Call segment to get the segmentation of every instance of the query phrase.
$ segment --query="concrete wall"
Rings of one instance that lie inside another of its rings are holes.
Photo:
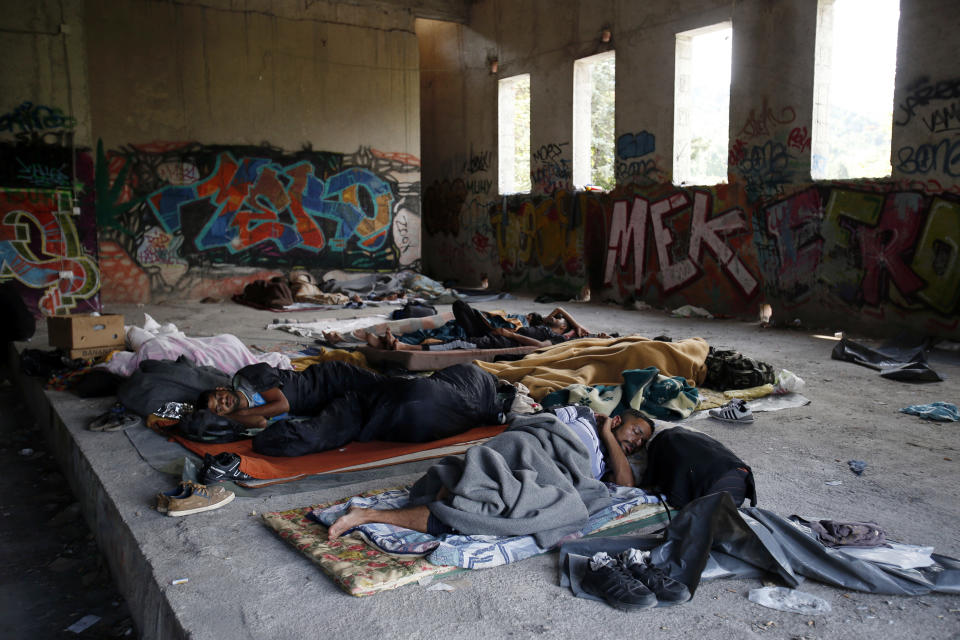
[[[156,0],[42,0],[34,4],[2,0],[3,51],[18,64],[5,67],[1,83],[9,126],[0,128],[0,150],[5,164],[0,183],[0,246],[5,278],[17,279],[26,297],[43,313],[82,311],[99,306],[99,300],[147,302],[161,298],[223,297],[240,291],[244,283],[301,266],[320,272],[330,268],[395,269],[420,265],[419,63],[413,13],[390,4],[200,0],[173,3]],[[78,215],[59,213],[60,201],[79,208]],[[41,242],[41,234],[60,236],[57,242]]]
[[[595,299],[623,300],[633,297],[667,308],[693,303],[720,314],[755,318],[760,303],[772,303],[776,318],[890,333],[902,326],[936,335],[960,336],[960,157],[955,136],[960,64],[955,55],[960,23],[954,3],[944,0],[902,0],[892,151],[893,176],[880,180],[812,182],[810,176],[817,5],[813,0],[749,0],[732,4],[715,0],[635,3],[624,1],[522,3],[486,0],[474,4],[468,26],[419,21],[424,152],[424,263],[429,272],[470,282],[487,272],[493,285],[571,295],[588,283]],[[728,183],[699,189],[672,186],[674,58],[675,33],[730,20],[734,24]],[[613,46],[617,55],[616,133],[618,186],[612,193],[575,193],[571,188],[572,61]],[[532,194],[506,197],[498,195],[496,145],[497,79],[531,73]],[[600,30],[608,24],[614,35],[609,46],[600,42]],[[489,73],[490,58],[499,60],[498,74]]]

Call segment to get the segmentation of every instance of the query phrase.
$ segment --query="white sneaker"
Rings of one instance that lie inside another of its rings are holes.
[[[709,410],[709,416],[718,420],[727,422],[750,423],[754,422],[754,417],[751,410],[746,406],[746,402],[741,399],[734,399],[722,407]]]

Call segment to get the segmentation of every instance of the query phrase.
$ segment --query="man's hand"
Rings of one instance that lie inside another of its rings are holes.
[[[610,480],[616,484],[623,486],[635,486],[635,481],[631,467],[621,446],[612,431],[621,424],[622,420],[619,416],[613,418],[600,414],[596,414],[599,436],[606,449],[606,459]]]

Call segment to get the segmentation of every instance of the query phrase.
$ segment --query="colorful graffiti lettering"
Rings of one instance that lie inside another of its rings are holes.
[[[263,242],[273,242],[282,252],[301,247],[318,253],[328,244],[315,217],[335,221],[336,232],[329,242],[330,250],[343,251],[348,240],[355,235],[364,248],[372,251],[384,246],[392,219],[393,192],[387,184],[369,170],[353,168],[337,173],[324,181],[316,178],[308,161],[283,167],[264,158],[248,158],[238,161],[226,151],[219,156],[215,170],[209,177],[193,185],[166,187],[149,196],[148,201],[159,222],[169,234],[181,230],[181,207],[206,200],[215,206],[215,211],[195,239],[195,245],[200,251],[221,247],[235,254]],[[292,223],[282,221],[286,215],[293,219]]]
[[[296,153],[269,146],[213,146],[190,142],[155,142],[106,151],[98,144],[96,170],[97,197],[96,208],[101,241],[113,241],[149,279],[151,291],[180,294],[210,286],[213,281],[238,277],[229,266],[286,269],[292,266],[364,269],[417,268],[421,260],[419,160],[407,153],[390,153],[364,146],[350,155],[313,151],[308,145]],[[112,290],[125,290],[108,272]],[[129,279],[129,268],[123,267],[115,276]],[[110,263],[130,266],[120,259]]]
[[[495,235],[501,267],[506,277],[538,277],[524,271],[556,275],[579,275],[582,270],[582,225],[579,220],[587,194],[572,194],[562,190],[552,196],[535,201],[524,199],[506,207],[494,207],[491,211],[491,222]]]
[[[713,195],[707,191],[694,190],[692,203],[686,192],[680,191],[653,201],[641,196],[635,196],[629,206],[631,213],[627,216],[628,200],[619,200],[614,203],[611,217],[610,232],[605,262],[604,285],[612,284],[617,263],[622,270],[626,267],[628,257],[632,254],[634,262],[633,283],[638,289],[643,286],[646,255],[646,229],[649,221],[656,248],[660,280],[665,294],[688,284],[699,275],[705,249],[711,253],[718,263],[745,296],[750,297],[757,291],[759,283],[739,257],[723,239],[727,236],[735,236],[750,231],[742,208],[733,208],[712,217]],[[677,261],[672,246],[676,239],[666,220],[690,209],[690,239],[685,255]]]
[[[42,190],[0,189],[0,279],[13,279],[30,289],[43,290],[37,308],[45,315],[68,313],[81,301],[93,298],[100,289],[100,274],[95,256],[88,254],[82,243],[73,217],[71,193],[67,191]]]
[[[795,302],[807,297],[817,285],[825,286],[844,302],[866,308],[877,308],[889,301],[903,307],[925,306],[945,315],[955,313],[960,296],[960,200],[910,191],[875,192],[835,188],[812,187],[761,210],[770,245],[763,247],[761,263],[771,290]]]
[[[64,171],[64,164],[57,167],[53,167],[40,163],[34,163],[28,164],[17,158],[19,169],[17,175],[19,179],[38,187],[44,188],[69,187],[71,183],[71,179]]]

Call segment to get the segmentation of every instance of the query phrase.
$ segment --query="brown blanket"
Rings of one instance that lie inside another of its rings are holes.
[[[692,338],[675,342],[660,342],[637,336],[628,336],[619,338],[588,338],[573,340],[538,350],[517,361],[509,362],[491,362],[475,361],[476,365],[502,379],[511,382],[520,382],[530,389],[530,395],[537,401],[549,393],[572,384],[597,385],[621,385],[623,370],[657,367],[663,375],[684,377],[694,384],[702,383],[706,374],[705,362],[709,349],[707,342],[701,338]]]

